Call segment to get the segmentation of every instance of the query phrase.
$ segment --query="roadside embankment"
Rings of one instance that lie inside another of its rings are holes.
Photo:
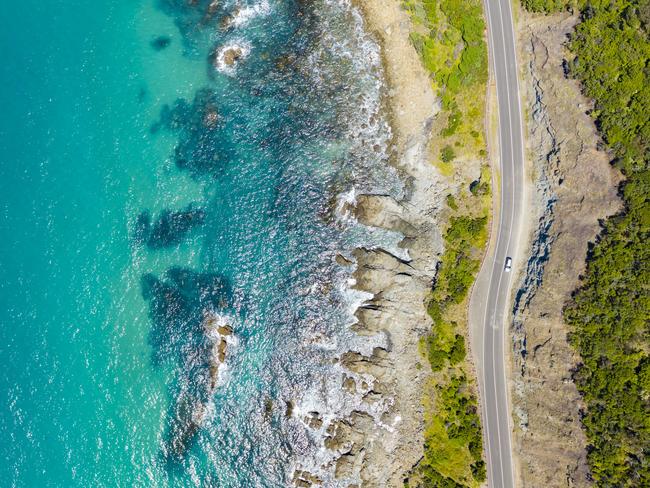
[[[529,160],[532,164],[533,190],[530,194],[533,213],[529,218],[533,228],[525,272],[515,296],[515,315],[512,332],[514,353],[513,375],[514,447],[519,460],[519,480],[522,487],[573,487],[590,486],[585,436],[579,420],[583,406],[572,376],[579,359],[568,341],[569,328],[562,316],[562,311],[584,270],[588,244],[595,239],[600,229],[599,220],[616,212],[621,207],[615,192],[621,176],[609,165],[610,155],[600,149],[602,145],[592,119],[587,114],[593,105],[581,94],[578,82],[568,79],[565,72],[566,42],[578,19],[565,13],[548,16],[534,15],[521,11],[518,17],[517,29],[524,96],[523,104],[527,109],[527,136]]]

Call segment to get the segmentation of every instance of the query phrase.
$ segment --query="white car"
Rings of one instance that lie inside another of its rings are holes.
[[[506,257],[504,270],[506,271],[504,272],[510,272],[512,268],[512,258],[510,257]]]

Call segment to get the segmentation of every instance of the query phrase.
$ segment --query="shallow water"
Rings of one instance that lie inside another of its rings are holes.
[[[0,361],[2,462],[0,484],[8,486],[289,486],[294,469],[309,469],[336,487],[323,465],[333,454],[323,449],[323,434],[330,421],[358,407],[358,398],[339,388],[347,373],[333,360],[346,350],[368,351],[385,337],[357,338],[350,330],[354,308],[367,295],[350,289],[352,267],[336,263],[337,253],[350,257],[355,246],[384,247],[399,255],[399,235],[362,226],[343,210],[355,193],[401,194],[401,183],[388,163],[389,128],[380,111],[381,71],[377,46],[363,33],[360,16],[344,0],[219,2],[216,9],[207,1],[164,0],[88,2],[26,0],[5,6],[6,28],[0,32],[0,45],[8,57],[0,69],[4,115],[0,121]],[[207,331],[208,316],[232,328],[223,364],[214,362],[215,339]],[[324,422],[317,430],[306,421],[308,412],[317,412]],[[383,406],[370,413],[379,419]]]

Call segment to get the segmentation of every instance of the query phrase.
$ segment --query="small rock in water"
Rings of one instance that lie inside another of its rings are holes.
[[[224,63],[228,66],[234,65],[241,57],[243,53],[242,49],[237,47],[232,47],[234,48],[229,48],[224,51],[223,56]]]
[[[203,125],[208,128],[213,128],[216,124],[218,120],[218,114],[216,110],[210,110],[205,113],[205,114],[203,118]]]
[[[323,421],[321,415],[317,412],[310,412],[307,414],[306,421],[307,425],[313,429],[318,430],[322,427],[323,423]]]
[[[216,12],[219,6],[219,1],[217,0],[213,0],[208,6],[207,10],[207,14],[212,15]]]
[[[354,262],[349,259],[338,252],[335,257],[335,260],[337,264],[344,266],[350,266],[354,264]]]
[[[294,472],[293,481],[294,485],[298,487],[307,488],[311,487],[315,485],[321,486],[322,481],[319,477],[313,474],[306,470],[299,469]]]
[[[219,363],[221,363],[225,362],[226,355],[227,343],[224,339],[221,339],[218,345],[218,355],[217,355]]]
[[[248,43],[238,44],[235,43],[215,48],[210,55],[211,64],[213,68],[220,72],[230,75],[234,74],[238,64],[239,64],[249,55],[251,47]]]
[[[294,405],[292,401],[286,401],[286,409],[285,416],[288,417],[292,417],[293,413]]]
[[[354,394],[357,392],[356,383],[356,381],[351,377],[346,377],[343,382],[343,388],[350,392]]]
[[[171,38],[167,36],[160,36],[151,41],[151,46],[154,50],[159,51],[160,51],[168,47],[171,43]]]
[[[230,28],[233,24],[237,16],[240,12],[240,7],[236,7],[234,11],[229,15],[225,15],[221,20],[220,25],[221,29],[226,30]]]
[[[265,400],[264,405],[264,419],[269,420],[273,411],[273,404],[272,399],[267,397]]]
[[[223,336],[227,336],[231,335],[233,331],[231,327],[228,325],[222,325],[224,326],[219,326],[217,330],[219,334]]]

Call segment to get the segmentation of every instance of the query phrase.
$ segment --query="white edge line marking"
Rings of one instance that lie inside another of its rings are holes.
[[[482,326],[483,334],[483,361],[485,361],[485,343],[486,327],[488,323],[487,319],[489,304],[489,295],[491,279],[494,274],[496,263],[496,257],[499,241],[499,233],[497,232],[495,245],[492,265],[488,281],[487,294],[485,302],[485,309]],[[487,403],[484,398],[485,416],[485,429],[486,437],[485,444],[489,470],[493,472],[494,464],[491,460],[491,456],[490,441],[488,437],[489,425],[490,424]],[[499,109],[499,97],[497,79],[497,71],[496,56],[492,55],[492,62],[494,71],[495,87],[495,93],[497,100],[497,118],[499,130],[499,139],[501,139],[501,113]],[[493,50],[495,45],[490,12],[489,0],[484,0],[485,9],[488,20],[488,28],[489,36]],[[504,208],[504,192],[500,190],[499,228],[502,227]],[[487,390],[486,373],[486,369],[484,366],[482,373],[484,390]],[[499,147],[499,165],[502,170],[503,164],[501,155],[502,149],[502,145],[500,140]],[[494,479],[494,474],[491,478]]]
[[[511,151],[514,147],[513,143],[512,128],[512,100],[509,83],[509,65],[506,47],[505,28],[501,0],[498,0],[497,3],[502,30],[501,31],[505,82],[505,86],[507,97],[507,115],[510,146]],[[492,344],[493,350],[492,360],[495,379],[494,389],[496,402],[495,406],[497,418],[497,430],[499,450],[499,467],[502,482],[505,482],[504,477],[504,462],[502,444],[500,419],[498,395],[496,384],[496,355],[494,354],[496,346],[496,342],[494,340]],[[497,318],[500,310],[501,318],[499,325],[501,329],[498,338],[502,342],[501,346],[505,353],[505,305],[508,302],[507,297],[502,311],[499,306],[503,271],[499,277],[497,288],[496,301],[496,312]],[[512,235],[512,227],[514,223],[515,202],[513,197],[513,206],[510,213],[510,223],[506,245],[506,255],[508,254]],[[505,373],[505,358],[501,358],[503,363],[503,385],[505,389],[505,397],[506,413],[509,417],[507,390],[507,379]],[[511,152],[510,164],[511,168],[513,181],[512,188],[512,195],[514,198],[516,185],[514,181],[515,173],[514,154]],[[510,437],[509,421],[507,416],[506,418],[508,441],[508,448],[510,448],[509,435]],[[511,457],[510,450],[507,455]]]
[[[519,120],[519,138],[521,143],[520,147],[520,151],[522,175],[522,184],[525,184],[525,170],[524,165],[525,161],[524,142],[524,135],[523,120],[521,106],[521,93],[519,81],[519,65],[517,55],[517,39],[515,34],[514,25],[515,20],[510,0],[507,0],[508,10],[510,18],[510,30],[512,35],[513,45],[513,54],[515,74],[515,82],[517,90],[516,107]],[[523,216],[520,204],[518,215],[518,241],[521,237]],[[510,433],[511,431],[509,424],[508,433],[509,454],[512,452],[511,439]],[[515,481],[514,462],[511,461],[511,474],[514,487]],[[507,388],[507,379],[505,366],[504,362],[503,376],[504,374],[504,383]],[[509,389],[506,388],[506,407],[508,404]],[[510,422],[510,412],[508,418],[508,425]],[[522,198],[524,189],[522,187]],[[505,344],[505,333],[503,339]],[[508,312],[508,317],[510,316],[510,312]],[[520,200],[519,204],[523,203]]]

